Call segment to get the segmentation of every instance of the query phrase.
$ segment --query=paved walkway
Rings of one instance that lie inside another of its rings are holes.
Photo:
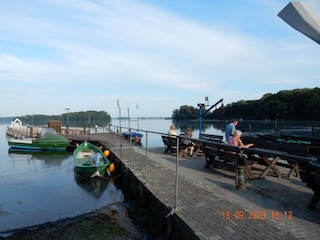
[[[312,196],[312,191],[308,188],[298,178],[286,178],[287,169],[281,168],[284,177],[280,179],[270,174],[264,179],[257,179],[247,182],[247,190],[235,190],[235,183],[234,173],[226,170],[204,168],[205,162],[204,157],[200,155],[192,158],[179,158],[178,163],[178,194],[176,199],[175,191],[176,187],[175,181],[176,157],[172,153],[164,153],[164,148],[151,148],[146,155],[146,150],[135,146],[131,150],[127,140],[121,140],[122,146],[120,148],[120,140],[116,134],[103,134],[99,136],[95,136],[95,140],[101,138],[130,169],[161,202],[169,206],[176,206],[175,213],[188,225],[194,230],[196,236],[201,239],[318,239],[320,235],[320,205],[316,211],[307,210],[307,205]],[[257,174],[262,172],[258,164],[253,172]]]

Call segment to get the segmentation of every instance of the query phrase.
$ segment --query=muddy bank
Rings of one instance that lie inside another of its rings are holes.
[[[94,240],[103,239],[117,239],[121,240],[128,239],[144,239],[142,229],[138,230],[129,217],[128,211],[124,204],[120,203],[104,207],[99,210],[93,212],[54,222],[50,222],[35,226],[15,231],[7,234],[0,237],[0,239],[13,240],[25,240],[62,239],[76,239],[81,240],[96,239]]]

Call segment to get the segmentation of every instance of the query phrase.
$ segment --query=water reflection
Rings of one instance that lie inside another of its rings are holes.
[[[96,198],[98,199],[106,189],[109,183],[109,181],[108,179],[98,178],[86,178],[81,175],[77,172],[75,168],[74,169],[74,178],[79,187],[95,197]]]
[[[255,120],[243,120],[239,119],[239,122],[237,128],[247,135],[260,133],[261,134],[284,134],[306,136],[310,137],[313,136],[320,136],[320,127],[318,123],[311,122],[305,121],[285,121]],[[224,135],[226,125],[230,120],[223,121],[211,120],[204,120],[202,123],[202,133],[217,134]],[[190,121],[177,121],[173,120],[172,122],[176,125],[176,128],[183,132],[187,127],[191,127],[195,133],[195,136],[199,136],[196,134],[199,130],[199,120]]]
[[[174,120],[173,122],[178,130],[179,128],[181,132],[184,132],[187,127],[191,127],[193,131],[199,131],[199,122],[198,120],[192,121],[178,121]],[[210,130],[213,128],[216,130],[224,131],[225,129],[226,124],[225,122],[221,122],[203,121],[202,124],[202,132],[205,132]]]
[[[35,151],[25,150],[19,149],[9,148],[8,152],[8,156],[14,161],[20,159],[24,159],[28,161],[39,160],[43,163],[43,167],[61,166],[61,163],[65,160],[71,156],[71,153],[66,151],[39,151],[33,150]]]

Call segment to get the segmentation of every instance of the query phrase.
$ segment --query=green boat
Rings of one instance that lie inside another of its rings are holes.
[[[29,133],[29,128],[22,128],[24,127],[16,128],[12,128],[8,127],[7,132],[7,140],[9,147],[16,149],[37,150],[56,151],[65,150],[69,145],[69,140],[65,137],[61,135],[58,135],[56,131],[52,128],[47,127],[39,128],[40,130],[31,136]]]
[[[102,177],[108,170],[110,163],[110,162],[103,151],[98,147],[86,141],[84,141],[74,150],[73,155],[74,159],[75,167],[78,173],[86,177],[91,177],[89,178],[98,177]]]

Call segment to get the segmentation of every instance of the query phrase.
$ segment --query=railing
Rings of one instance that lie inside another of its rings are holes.
[[[162,143],[161,136],[162,135],[167,135],[168,133],[159,132],[144,130],[133,128],[125,127],[121,127],[114,125],[113,125],[109,127],[110,132],[112,128],[114,132],[118,134],[122,134],[123,129],[124,129],[128,130],[128,134],[130,145],[130,160],[129,158],[130,164],[130,168],[134,169],[133,160],[132,150],[133,148],[132,140],[131,136],[133,132],[136,132],[143,133],[145,138],[145,146],[143,146],[144,152],[145,152],[144,159],[145,162],[144,167],[144,179],[146,184],[148,180],[147,178],[148,162],[149,143],[148,140],[149,135],[153,134],[158,135]],[[176,210],[177,206],[179,189],[178,185],[179,169],[179,153],[180,139],[181,138],[177,137],[177,142],[176,151],[177,153],[175,159],[176,157],[175,166],[175,200],[174,207]],[[122,142],[120,144],[120,146],[122,146]],[[121,141],[124,141],[123,140],[121,137]]]
[[[143,133],[145,138],[145,142],[144,151],[139,152],[144,154],[144,180],[147,184],[148,168],[148,162],[149,144],[148,139],[151,134],[157,135],[159,139],[162,143],[161,135],[168,135],[168,133],[158,132],[125,127],[111,126],[114,128],[114,132],[117,132],[118,134],[122,134],[122,130],[124,129],[128,131],[128,139],[130,143],[130,168],[134,170],[132,150],[133,148],[132,140],[131,136],[133,132]],[[241,148],[243,153],[247,153],[249,155],[259,155],[263,156],[266,155],[271,156],[275,158],[280,158],[292,161],[296,161],[307,166],[309,162],[314,162],[318,164],[317,167],[320,168],[320,164],[317,163],[317,159],[309,157],[303,157],[277,151],[270,150],[266,149],[250,148]],[[177,206],[179,193],[179,184],[178,180],[179,174],[179,163],[180,141],[181,137],[177,136],[176,146],[175,165],[175,194],[174,207],[176,210]],[[198,143],[203,145],[209,143],[221,147],[225,148],[232,147],[237,149],[237,147],[229,146],[223,143],[217,136],[212,139],[211,138],[208,140],[209,135],[204,139],[194,139]],[[320,170],[317,170],[317,178],[320,178]],[[122,137],[120,141],[123,141]],[[314,184],[312,181],[310,184]],[[120,157],[121,161],[123,159]],[[122,146],[122,144],[119,145]]]

